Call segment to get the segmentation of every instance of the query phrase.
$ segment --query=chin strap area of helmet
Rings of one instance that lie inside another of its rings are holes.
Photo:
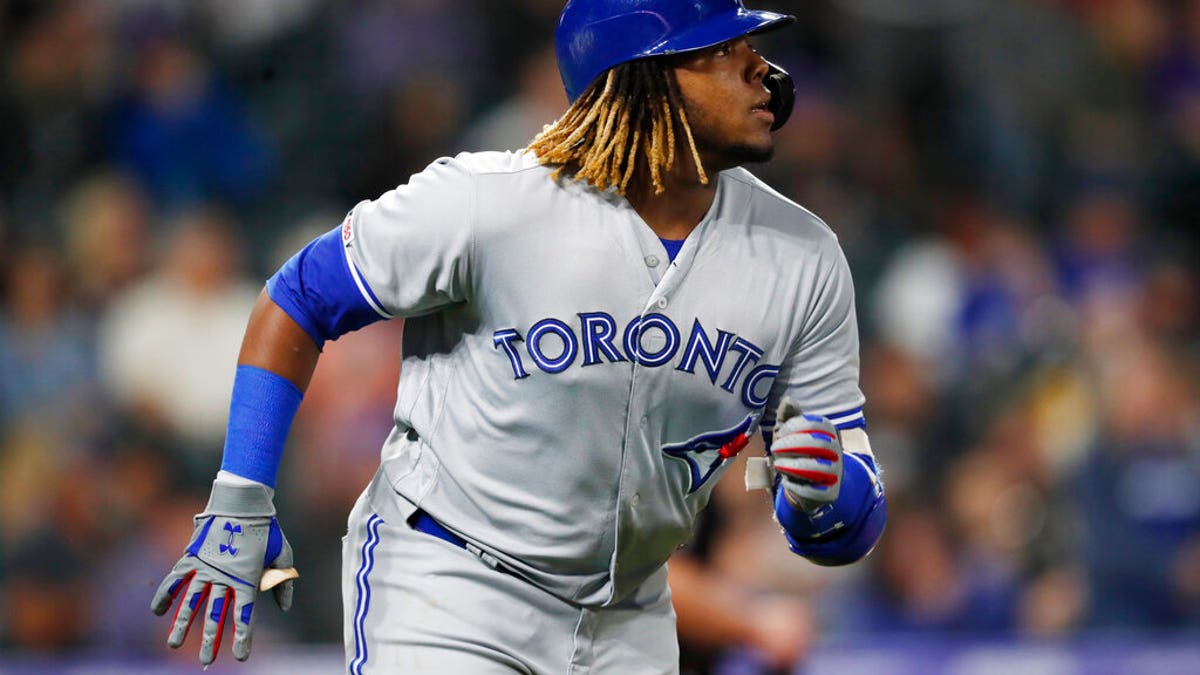
[[[764,79],[764,84],[772,96],[767,108],[774,114],[774,121],[771,127],[771,131],[775,131],[781,128],[787,121],[791,115],[795,102],[795,88],[793,79],[787,71],[767,60],[769,70]]]

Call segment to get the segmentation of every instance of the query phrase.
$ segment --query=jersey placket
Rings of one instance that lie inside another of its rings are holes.
[[[632,359],[629,405],[623,441],[620,474],[617,491],[614,544],[610,572],[612,598],[620,597],[629,590],[620,583],[622,525],[635,521],[642,495],[636,489],[630,494],[630,472],[639,470],[635,467],[655,464],[659,450],[658,445],[645,446],[641,438],[661,439],[663,421],[652,418],[654,384],[657,378],[665,377],[660,368],[649,368],[640,363],[640,359]],[[628,207],[637,226],[632,229],[653,287],[641,312],[642,317],[665,312],[687,275],[717,214],[721,193],[719,189],[717,197],[707,214],[687,238],[674,261],[669,260],[663,245],[648,225]],[[630,451],[640,453],[650,453],[651,457],[641,456],[631,462]],[[640,350],[641,339],[634,341]]]

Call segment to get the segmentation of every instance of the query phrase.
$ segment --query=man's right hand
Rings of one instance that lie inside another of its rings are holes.
[[[178,598],[179,602],[167,644],[175,649],[182,645],[198,611],[203,613],[203,638],[200,650],[200,662],[207,666],[214,661],[219,649],[222,631],[227,618],[231,618],[234,625],[233,654],[238,661],[247,660],[251,647],[253,610],[260,583],[266,568],[287,569],[289,573],[269,576],[267,584],[277,583],[273,590],[276,603],[286,612],[291,606],[294,582],[293,553],[277,522],[270,491],[263,485],[236,485],[215,481],[207,509],[194,518],[195,527],[193,537],[183,556],[160,585],[151,603],[151,611],[162,616]]]

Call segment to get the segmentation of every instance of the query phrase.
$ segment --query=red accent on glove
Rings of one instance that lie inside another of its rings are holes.
[[[826,473],[825,472],[776,466],[776,470],[786,474],[790,476],[804,480],[819,486],[830,486],[838,483],[838,476],[834,474]]]
[[[838,454],[830,449],[821,447],[786,447],[772,451],[777,455],[798,455],[811,457],[815,459],[828,461],[832,463],[838,461]]]
[[[192,613],[190,617],[181,642],[181,646],[186,643],[187,637],[194,622],[198,614],[203,614],[206,612],[207,602],[211,588],[211,584],[206,584],[203,589],[202,594],[192,609]],[[186,594],[196,573],[193,569],[184,579],[176,593],[172,595],[173,600],[180,593],[184,594],[180,601],[175,614],[175,618],[172,622],[171,627],[172,631],[183,606],[188,603],[188,598]]]
[[[227,588],[225,595],[219,622],[213,647],[213,661],[214,663],[218,655],[227,618],[233,613],[232,607],[235,601],[235,594],[232,588]]]

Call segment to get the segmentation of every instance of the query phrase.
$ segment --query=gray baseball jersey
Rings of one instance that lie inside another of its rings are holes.
[[[437,161],[402,187],[354,208],[342,227],[346,254],[363,296],[384,316],[406,317],[403,362],[393,431],[383,449],[383,473],[396,492],[527,579],[565,600],[596,607],[618,603],[652,575],[691,534],[694,518],[724,470],[730,441],[755,429],[785,393],[843,427],[861,426],[863,397],[858,387],[858,346],[851,277],[835,236],[822,221],[739,168],[719,173],[714,204],[671,263],[661,242],[623,197],[564,179],[557,184],[530,153],[469,153]]]

